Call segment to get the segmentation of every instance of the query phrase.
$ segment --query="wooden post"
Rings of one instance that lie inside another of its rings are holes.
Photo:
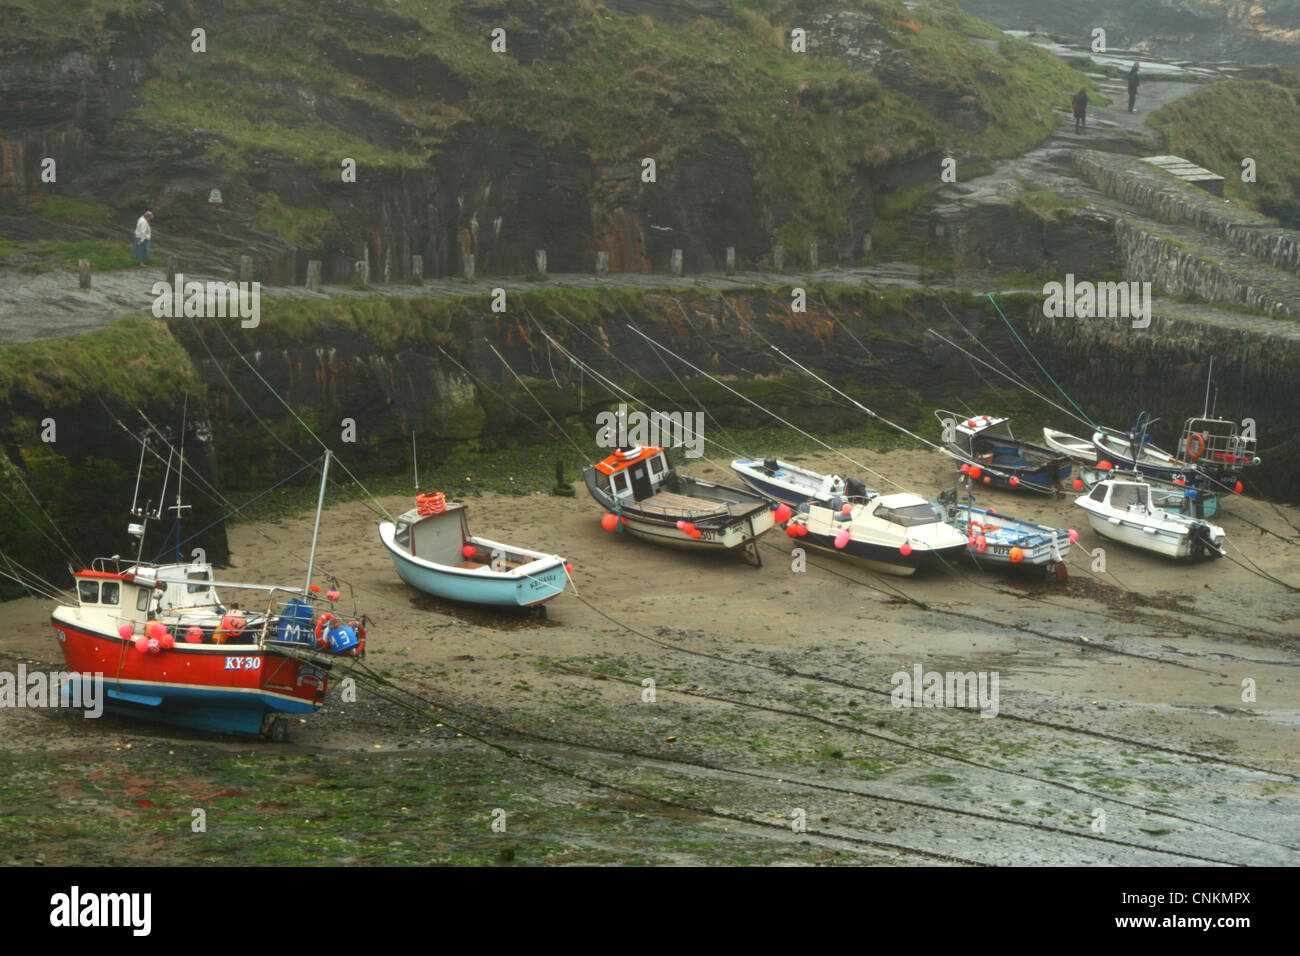
[[[368,257],[361,260],[357,260],[354,267],[355,280],[364,286],[369,285],[369,262]]]
[[[670,262],[670,272],[674,275],[683,275],[683,254],[681,249],[673,249],[671,253]]]
[[[736,251],[734,246],[730,246],[726,248],[726,271],[730,273],[736,271]]]
[[[605,251],[597,251],[596,258],[595,271],[597,275],[608,275],[609,271],[609,254]]]
[[[307,264],[306,281],[306,286],[309,291],[319,292],[321,287],[322,265],[322,260],[309,260]]]
[[[89,260],[85,258],[80,258],[78,262],[79,286],[81,289],[86,290],[91,288],[91,268]]]
[[[411,262],[411,276],[422,281],[423,277],[423,260],[422,255],[413,255]]]
[[[386,250],[383,270],[384,280],[385,283],[391,282],[392,270],[392,252],[391,247]]]
[[[784,270],[784,251],[782,245],[775,245],[772,251],[772,260],[773,268],[778,272]]]
[[[475,255],[471,253],[464,254],[464,278],[468,280],[474,279],[475,275]]]
[[[547,268],[548,264],[547,253],[545,249],[539,249],[535,251],[535,270],[537,274],[543,277],[547,276]]]
[[[251,282],[253,275],[253,258],[249,255],[241,255],[239,261],[239,282]]]
[[[818,243],[815,242],[809,245],[809,263],[811,269],[816,270],[819,264],[819,250]]]
[[[175,285],[177,275],[182,273],[183,266],[178,256],[174,255],[166,255],[165,264],[165,272],[169,282]]]

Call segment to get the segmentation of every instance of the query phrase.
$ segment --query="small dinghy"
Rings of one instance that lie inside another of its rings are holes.
[[[985,415],[963,418],[944,410],[937,410],[935,414],[944,426],[944,439],[947,447],[987,485],[1013,489],[1023,488],[1050,489],[1070,474],[1072,464],[1068,456],[1050,448],[1015,437],[1011,431],[1008,418]]]
[[[415,508],[402,514],[395,522],[382,522],[379,526],[380,539],[389,552],[400,577],[409,585],[431,596],[475,604],[503,607],[535,607],[560,595],[568,584],[565,558],[470,535],[467,523],[467,509],[465,504],[448,501],[442,493],[419,495]]]
[[[970,501],[963,503],[956,499],[954,492],[948,491],[932,504],[947,524],[966,536],[968,556],[978,565],[990,564],[1011,567],[1036,567],[1055,574],[1057,580],[1064,581],[1067,576],[1065,557],[1073,540],[1077,538],[1077,532],[1044,526],[1003,515],[994,510],[976,507]]]
[[[1203,520],[1169,513],[1153,503],[1150,485],[1143,480],[1107,479],[1098,483],[1089,494],[1076,497],[1075,504],[1087,512],[1092,529],[1101,536],[1144,550],[1176,559],[1216,558],[1224,555],[1223,547],[1226,535],[1222,528]]]
[[[762,565],[757,540],[774,526],[773,511],[764,497],[752,491],[679,474],[670,466],[665,448],[636,446],[620,449],[584,471],[584,481],[590,494],[608,512],[602,519],[602,527],[658,543],[693,550],[740,551],[751,564]]]
[[[878,570],[895,575],[910,575],[925,564],[953,563],[966,552],[967,538],[944,521],[927,500],[911,493],[897,493],[855,502],[836,497],[826,504],[808,502],[802,503],[787,525],[787,534],[799,542],[832,553],[858,559]]]
[[[836,496],[865,499],[874,495],[860,480],[834,475],[825,475],[772,458],[733,460],[730,466],[748,487],[772,500],[794,506],[810,500],[826,505]]]
[[[1092,441],[1064,432],[1044,427],[1043,431],[1044,443],[1046,447],[1079,462],[1094,464],[1097,460],[1097,450]]]

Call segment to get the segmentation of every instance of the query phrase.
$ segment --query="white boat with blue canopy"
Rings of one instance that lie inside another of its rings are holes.
[[[436,597],[475,604],[503,607],[535,607],[551,600],[564,591],[568,580],[565,558],[471,535],[467,525],[465,504],[448,501],[440,494],[419,496],[417,507],[399,516],[395,522],[382,522],[379,527],[380,539],[389,552],[399,575],[411,587]]]

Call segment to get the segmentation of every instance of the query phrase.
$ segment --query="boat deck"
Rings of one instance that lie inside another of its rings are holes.
[[[646,513],[660,514],[666,516],[687,517],[704,513],[712,513],[725,512],[739,517],[766,506],[761,502],[742,502],[736,504],[665,491],[660,491],[650,497],[636,503],[636,508]]]

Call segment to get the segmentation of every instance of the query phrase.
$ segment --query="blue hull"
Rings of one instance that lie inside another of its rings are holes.
[[[108,712],[222,734],[260,734],[267,714],[312,714],[320,706],[305,700],[295,700],[282,696],[205,687],[176,687],[141,681],[118,681],[106,677],[103,682],[104,708]]]
[[[751,488],[769,499],[796,507],[809,499],[816,500],[823,504],[828,503],[828,496],[826,501],[821,501],[822,496],[801,494],[774,482],[758,478],[754,476],[737,472],[742,481]]]
[[[555,566],[529,577],[511,578],[437,571],[403,559],[399,554],[393,554],[394,565],[399,575],[408,585],[435,597],[475,604],[506,607],[524,607],[537,605],[549,601],[563,592],[567,584],[567,576],[563,565]]]

